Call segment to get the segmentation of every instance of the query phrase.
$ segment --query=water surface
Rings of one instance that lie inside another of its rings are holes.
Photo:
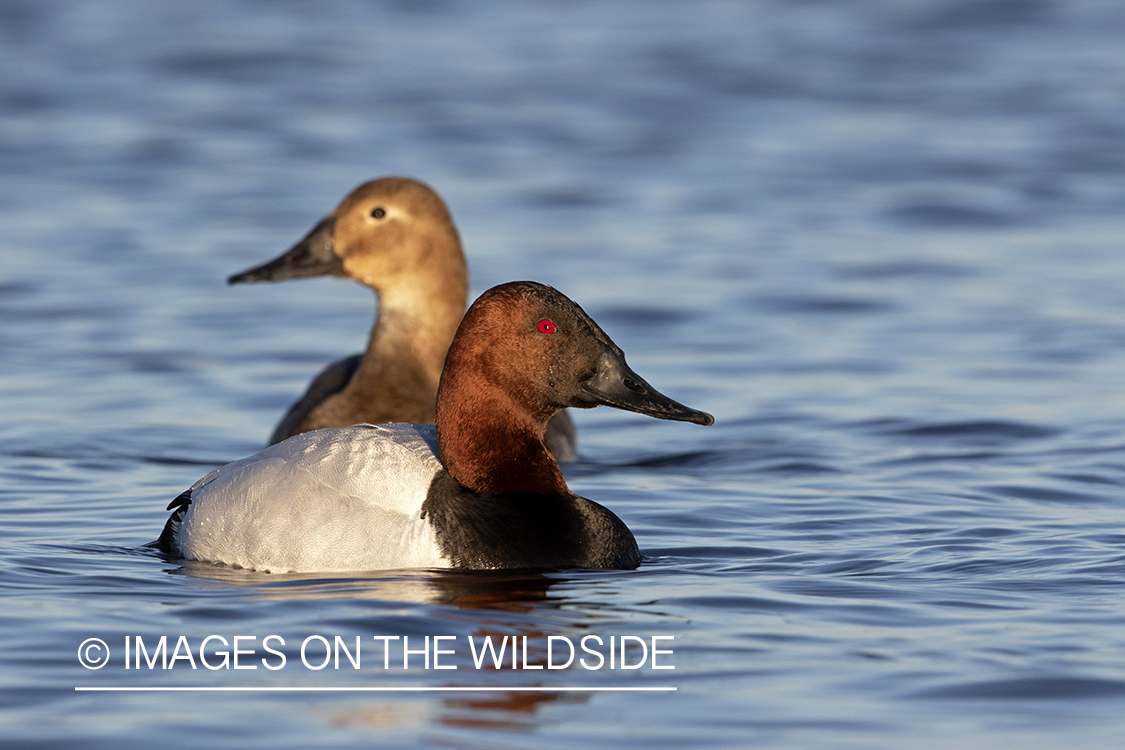
[[[928,0],[924,2],[491,3],[206,2],[166,7],[124,0],[0,4],[0,597],[0,735],[6,747],[553,747],[1118,748],[1125,721],[1125,164],[1125,10],[1110,2]],[[639,571],[469,575],[430,571],[275,576],[164,560],[142,546],[160,532],[167,502],[210,468],[258,450],[284,410],[323,363],[361,348],[374,311],[370,292],[336,279],[228,288],[224,277],[287,249],[358,182],[389,173],[425,179],[447,199],[470,257],[473,291],[524,277],[555,285],[580,303],[623,346],[636,370],[671,396],[717,415],[710,429],[602,409],[577,414],[582,460],[566,469],[573,490],[613,508],[634,530],[646,559]],[[530,667],[545,663],[548,638],[671,636],[671,669],[476,669],[467,639],[528,638]],[[198,645],[209,636],[254,636],[256,670],[124,667],[125,638]],[[384,669],[374,636],[452,637],[448,669]],[[362,668],[305,668],[299,645],[311,635],[364,643]],[[467,692],[80,692],[75,687],[475,688]],[[105,669],[85,670],[76,655],[86,638],[102,638],[114,654]],[[261,664],[265,635],[283,638],[284,669]],[[670,687],[676,692],[594,690]]]

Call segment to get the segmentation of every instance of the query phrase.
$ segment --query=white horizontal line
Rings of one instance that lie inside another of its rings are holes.
[[[435,687],[415,686],[389,687],[308,687],[286,686],[275,687],[265,686],[198,687],[188,686],[176,687],[158,686],[152,687],[130,686],[77,686],[74,691],[83,692],[673,692],[679,689],[674,686],[639,687],[561,686],[557,687],[539,686],[505,687],[439,686]]]

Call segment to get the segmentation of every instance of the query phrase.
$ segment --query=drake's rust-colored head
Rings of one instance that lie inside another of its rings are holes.
[[[628,367],[622,351],[578,305],[552,287],[525,281],[500,285],[485,292],[466,313],[447,355],[438,392],[437,429],[444,466],[462,484],[477,491],[567,492],[564,478],[542,442],[548,418],[565,407],[586,408],[607,405],[660,418],[709,425],[714,417],[683,405],[658,392]]]

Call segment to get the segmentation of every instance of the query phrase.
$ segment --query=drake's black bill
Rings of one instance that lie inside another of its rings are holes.
[[[596,374],[582,385],[583,392],[595,400],[589,406],[602,404],[662,419],[691,422],[702,425],[712,425],[715,419],[711,414],[693,409],[677,402],[660,393],[628,367],[623,357],[606,348],[600,356]]]
[[[265,264],[234,275],[228,278],[228,284],[259,281],[272,281],[326,275],[344,276],[343,261],[335,254],[333,240],[335,218],[325,218],[304,238],[283,255]]]

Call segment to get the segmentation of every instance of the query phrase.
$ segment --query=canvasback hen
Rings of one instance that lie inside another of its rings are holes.
[[[270,572],[333,572],[415,567],[467,569],[558,568],[636,568],[642,559],[636,542],[626,525],[607,508],[572,493],[545,442],[546,423],[558,410],[606,405],[663,419],[713,424],[712,415],[682,405],[659,393],[628,367],[622,351],[582,309],[555,289],[533,282],[511,282],[485,291],[464,316],[446,358],[436,401],[436,426],[412,424],[363,425],[306,432],[211,472],[167,506],[173,511],[157,543],[164,553]]]
[[[385,422],[434,423],[437,390],[445,355],[466,307],[468,288],[467,268],[458,233],[443,200],[425,184],[407,178],[387,177],[363,184],[346,197],[332,213],[317,224],[299,243],[275,260],[229,277],[228,284],[330,275],[351,278],[373,289],[378,299],[378,312],[365,352],[334,362],[317,375],[299,400],[289,409],[269,439],[271,445],[294,435],[321,428]],[[576,455],[576,431],[566,412],[561,412],[548,424],[548,445],[558,460],[573,461]]]

